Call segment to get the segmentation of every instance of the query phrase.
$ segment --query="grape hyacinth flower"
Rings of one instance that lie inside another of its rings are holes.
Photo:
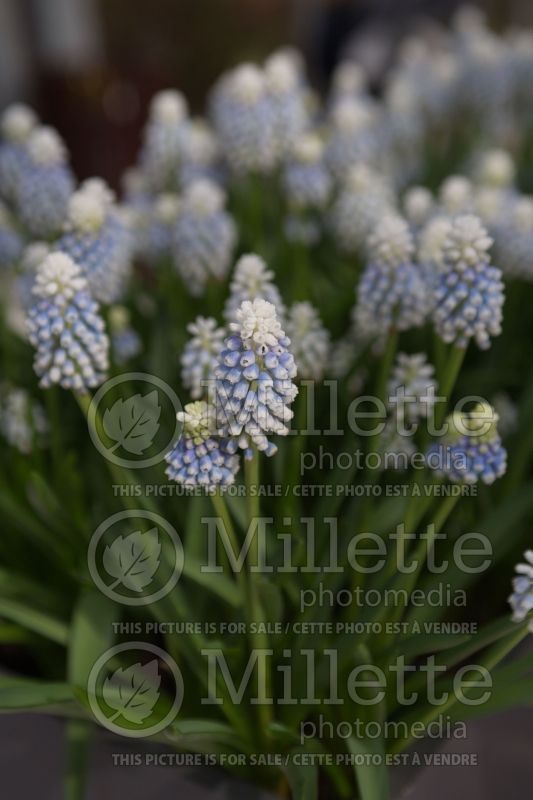
[[[0,267],[5,268],[14,266],[19,259],[24,246],[23,239],[17,231],[11,216],[8,211],[7,207],[0,201]]]
[[[80,392],[86,392],[88,388],[96,387],[105,380],[108,367],[109,342],[97,304],[89,293],[87,282],[79,266],[66,254],[54,251],[41,264],[38,269],[33,292],[37,299],[28,316],[29,340],[36,349],[34,367],[42,387],[47,388],[54,384]]]
[[[26,157],[16,183],[15,204],[18,216],[31,234],[37,237],[48,238],[60,230],[66,216],[69,199],[74,189],[74,179],[67,162],[66,148],[58,134],[54,129],[47,127],[38,127],[29,135],[26,146]]]
[[[300,302],[295,304],[289,309],[287,321],[287,333],[291,343],[291,349],[300,379],[311,379],[319,382],[323,377],[328,363],[330,350],[330,335],[322,323],[317,309],[310,302]]]
[[[214,410],[205,401],[198,401],[186,405],[183,412],[178,412],[177,417],[183,424],[183,431],[180,438],[165,458],[168,464],[166,475],[172,480],[187,487],[202,487],[209,489],[231,485],[234,481],[239,468],[239,459],[234,449],[228,448],[228,442],[213,432]]]
[[[443,340],[464,349],[473,338],[481,349],[489,348],[491,338],[501,333],[502,311],[504,300],[504,290],[500,270],[490,264],[489,250],[492,240],[478,218],[473,215],[464,215],[455,218],[450,225],[442,247],[442,264],[434,294],[433,319],[436,331]]]
[[[125,307],[119,305],[111,307],[109,314],[109,322],[111,338],[111,348],[114,360],[116,364],[121,365],[136,357],[142,350],[142,343],[140,338],[136,331],[131,326],[129,310]]]
[[[432,215],[434,210],[434,199],[431,191],[422,186],[412,186],[405,194],[403,200],[403,211],[407,220],[413,228],[418,229],[427,223]]]
[[[170,193],[165,193],[157,196],[146,215],[144,221],[144,229],[141,236],[141,244],[139,248],[142,254],[151,262],[159,263],[163,260],[172,257],[174,230],[178,218],[180,207],[180,201],[178,195]]]
[[[505,274],[510,277],[525,280],[533,280],[533,197],[521,195],[508,205],[505,213],[501,213],[497,221],[491,225],[491,232],[494,236],[496,254]]]
[[[405,221],[397,215],[389,215],[384,217],[369,239],[369,247],[370,259],[361,277],[357,292],[357,301],[354,313],[359,330],[370,335],[379,334],[393,329],[401,331],[422,325],[427,315],[429,298],[426,285],[419,268],[413,261],[414,243],[413,238]]]
[[[293,381],[297,372],[293,356],[289,349],[290,341],[281,327],[274,305],[262,299],[243,302],[236,314],[236,322],[230,324],[231,335],[225,340],[215,373],[215,398],[218,424],[226,435],[232,438],[238,446],[245,450],[248,457],[252,456],[252,445],[270,456],[276,452],[276,447],[267,438],[268,434],[289,435],[288,424],[294,415],[290,407],[299,391]]]
[[[37,124],[37,118],[33,110],[26,105],[17,103],[10,106],[4,111],[0,121],[0,127],[2,138],[0,145],[0,196],[10,202],[14,201],[16,194],[16,189],[22,168],[27,158],[26,141]]]
[[[43,408],[39,403],[33,400],[25,389],[21,388],[3,388],[0,404],[0,431],[7,443],[25,455],[31,454],[35,446],[42,446],[48,430],[48,421]]]
[[[202,295],[209,277],[213,277],[220,281],[224,279],[228,271],[236,242],[236,228],[233,219],[225,209],[225,193],[218,185],[203,178],[191,184],[186,190],[182,198],[176,223],[174,227],[173,246],[174,262],[186,286],[193,295]]]
[[[278,289],[272,281],[274,274],[267,266],[265,262],[260,256],[253,254],[245,254],[238,259],[230,285],[230,293],[224,309],[224,317],[228,323],[237,321],[236,313],[244,301],[252,301],[258,298],[264,299],[275,306],[279,318],[283,320],[285,309]]]
[[[221,77],[215,88],[212,99],[212,115],[215,129],[220,140],[223,154],[233,172],[241,176],[251,173],[270,173],[277,164],[279,143],[275,135],[277,121],[275,115],[264,72],[254,64],[243,64]]]
[[[451,215],[470,212],[472,211],[474,200],[474,187],[470,180],[463,176],[459,175],[451,175],[441,184],[438,195],[438,198],[444,212]]]
[[[480,185],[496,189],[508,189],[513,185],[515,178],[515,166],[511,156],[506,150],[496,148],[483,152],[479,158],[476,166],[475,175],[476,182]]]
[[[218,142],[214,133],[206,121],[202,119],[192,119],[187,126],[182,144],[180,178],[180,187],[185,188],[190,184],[200,179],[217,180],[220,176],[220,167],[219,162],[220,152]]]
[[[488,403],[480,403],[471,412],[456,412],[446,419],[447,431],[444,437],[430,448],[426,457],[428,465],[437,475],[448,478],[451,482],[472,484],[480,480],[489,486],[506,472],[507,454],[497,430],[498,415]]]
[[[299,139],[309,126],[309,117],[307,109],[305,94],[300,67],[290,52],[279,51],[272,54],[266,61],[264,65],[265,84],[270,101],[276,154],[278,159],[283,160],[292,150]]]
[[[347,170],[357,164],[367,164],[376,165],[383,145],[383,137],[380,126],[380,116],[375,105],[369,99],[350,97],[338,102],[332,109],[325,156],[327,165],[337,180],[343,180]]]
[[[368,237],[372,230],[383,216],[394,212],[394,194],[386,179],[375,171],[363,164],[359,164],[350,170],[339,195],[332,209],[331,220],[332,229],[340,247],[348,254],[357,254],[363,251]]]
[[[182,153],[187,127],[187,102],[181,93],[175,90],[164,90],[155,95],[151,102],[149,120],[145,132],[145,138],[141,158],[141,165],[151,190],[155,192],[174,191],[180,189],[180,169]]]
[[[437,383],[434,377],[435,370],[433,365],[428,363],[426,353],[419,353],[410,355],[398,353],[391,377],[388,383],[388,402],[397,408],[396,414],[402,414],[412,422],[428,416],[431,409],[434,405]],[[406,399],[401,401],[401,396]]]
[[[517,574],[512,581],[513,592],[508,599],[513,612],[512,619],[515,623],[520,623],[527,619],[533,610],[533,550],[527,550],[524,554],[524,563],[520,563],[516,565],[515,570]],[[533,615],[529,623],[529,629],[533,634]]]
[[[320,226],[318,214],[327,204],[332,188],[332,179],[323,161],[323,145],[319,137],[313,134],[306,134],[298,140],[285,167],[283,178],[284,189],[290,211],[285,227],[289,239],[309,243],[317,241],[320,235]]]
[[[189,390],[191,397],[196,400],[207,394],[209,380],[213,378],[218,359],[226,332],[224,328],[218,327],[215,319],[198,316],[194,321],[188,325],[187,329],[191,336],[185,346],[181,359],[181,376],[184,387]]]
[[[123,296],[130,274],[133,242],[124,216],[114,202],[112,195],[105,185],[87,182],[69,199],[66,231],[56,244],[57,249],[69,255],[81,268],[86,278],[93,296],[100,302],[108,304],[116,302]]]

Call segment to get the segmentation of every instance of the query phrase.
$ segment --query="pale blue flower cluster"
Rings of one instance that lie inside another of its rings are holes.
[[[239,458],[234,449],[229,446],[227,441],[213,433],[214,411],[205,401],[198,401],[185,406],[184,411],[178,413],[178,420],[183,422],[183,433],[171,451],[166,456],[167,466],[166,475],[171,479],[186,487],[202,487],[209,489],[231,485],[234,481],[239,468]]]
[[[89,293],[87,282],[80,269],[67,254],[53,251],[39,266],[33,291],[37,299],[28,316],[29,340],[35,348],[34,369],[40,379],[40,385],[46,389],[56,383],[67,389],[83,392],[102,383],[107,378],[109,342],[98,306]]]
[[[456,413],[447,418],[448,431],[442,440],[433,444],[427,455],[428,466],[438,475],[446,478],[453,482],[471,484],[481,481],[489,485],[506,473],[507,453],[503,446],[497,429],[498,415],[488,403],[479,404],[470,412]]]
[[[66,151],[63,143],[56,131],[48,127],[37,127],[30,133],[25,146],[25,156],[18,172],[14,192],[14,205],[17,215],[27,230],[35,237],[49,238],[60,231],[66,216],[69,199],[74,189],[74,178],[68,165]]]
[[[375,166],[379,163],[379,156],[383,148],[383,129],[381,117],[376,103],[366,96],[345,97],[335,103],[330,116],[330,126],[325,155],[327,164],[333,175],[339,180],[343,180],[347,169],[359,163]]]
[[[6,206],[0,200],[0,267],[12,267],[19,259],[24,246],[23,240],[16,228]]]
[[[359,164],[349,169],[333,206],[331,214],[331,225],[333,233],[341,249],[347,253],[362,255],[369,235],[382,217],[393,212],[395,204],[393,190],[384,176],[364,164]]]
[[[129,310],[123,306],[113,306],[109,312],[109,323],[111,338],[111,349],[114,362],[119,365],[122,365],[134,358],[142,351],[142,342],[138,334],[131,325]]]
[[[413,259],[414,247],[413,238],[405,221],[397,215],[390,215],[384,217],[368,241],[370,259],[363,272],[358,287],[356,308],[354,312],[359,329],[370,334],[380,334],[393,329],[401,331],[422,325],[426,318],[429,306],[428,290],[421,271]]]
[[[319,239],[321,227],[321,216],[332,192],[332,178],[323,161],[323,145],[319,137],[313,134],[305,134],[297,142],[286,164],[283,175],[283,186],[289,209],[289,215],[285,224],[285,229],[289,239],[306,243],[313,243]]]
[[[302,79],[299,61],[292,52],[281,51],[272,55],[262,68],[254,64],[244,64],[223,75],[213,90],[211,112],[215,129],[220,140],[222,152],[232,171],[240,175],[251,173],[269,173],[291,152],[295,143],[309,125],[309,116],[306,105],[306,94]]]
[[[237,321],[236,313],[244,301],[252,301],[259,298],[267,301],[275,307],[279,318],[284,319],[285,309],[278,289],[273,281],[274,273],[267,266],[264,260],[256,254],[245,254],[237,261],[230,285],[230,293],[224,309],[224,317],[228,323]]]
[[[533,550],[527,550],[524,554],[525,561],[516,565],[515,569],[517,574],[512,581],[513,592],[508,599],[513,612],[512,617],[514,622],[520,623],[527,619],[533,611]],[[533,615],[529,624],[529,629],[533,634]]]
[[[0,143],[0,197],[10,202],[14,202],[16,194],[16,189],[22,169],[27,159],[27,152],[26,145],[28,138],[37,124],[37,117],[31,108],[22,104],[13,104],[6,109],[0,120],[0,129],[2,136]]]
[[[32,452],[35,446],[44,446],[48,429],[48,420],[43,408],[38,402],[34,400],[24,388],[6,386],[2,386],[0,392],[0,432],[8,444],[26,455]]]
[[[282,329],[274,305],[262,299],[244,302],[236,312],[236,322],[230,324],[231,334],[225,341],[215,373],[215,398],[218,427],[250,455],[252,446],[269,455],[276,453],[276,447],[266,437],[271,434],[287,435],[289,431],[288,425],[293,415],[290,407],[299,391],[293,381],[297,372],[293,356],[289,349],[290,341]]]
[[[181,376],[184,387],[188,389],[193,399],[199,399],[208,393],[209,381],[213,376],[226,332],[224,328],[218,326],[216,320],[211,317],[207,318],[199,316],[186,327],[191,337],[187,342],[181,357]]]
[[[448,226],[442,246],[442,262],[434,293],[433,321],[437,332],[444,341],[464,349],[472,338],[482,350],[489,347],[491,338],[501,333],[502,312],[504,300],[504,289],[500,270],[490,264],[489,250],[492,240],[478,218],[473,215],[462,215],[453,219]]]
[[[388,393],[387,402],[391,408],[395,408],[395,417],[400,416],[411,422],[427,417],[435,402],[437,383],[434,376],[435,370],[434,366],[429,362],[425,353],[408,354],[400,352],[396,358],[391,377],[388,383]]]
[[[221,188],[206,179],[201,179],[188,186],[180,202],[179,211],[173,232],[173,254],[175,265],[191,294],[202,295],[210,276],[220,281],[224,279],[229,269],[236,241],[236,228],[233,219],[225,209],[225,193]]]
[[[278,158],[275,135],[275,120],[264,74],[260,68],[252,64],[244,64],[222,77],[214,89],[211,105],[211,112],[214,126],[221,143],[224,156],[233,172],[243,175],[251,172],[260,173],[267,173],[273,170]]]
[[[330,352],[330,337],[329,333],[321,321],[318,310],[309,302],[299,302],[292,305],[288,312],[286,329],[291,343],[291,349],[297,369],[299,379],[320,381],[323,377],[328,363]]]
[[[107,304],[114,303],[122,298],[130,276],[132,257],[133,242],[126,217],[116,205],[112,194],[103,182],[92,179],[83,184],[70,198],[67,213],[66,231],[56,244],[55,248],[69,255],[81,268],[86,278],[93,296],[100,302]]]
[[[164,90],[155,95],[151,103],[149,119],[144,134],[144,142],[140,160],[142,170],[153,192],[174,191],[180,186],[180,172],[182,152],[186,136],[187,122],[187,102],[181,93],[175,90]]]

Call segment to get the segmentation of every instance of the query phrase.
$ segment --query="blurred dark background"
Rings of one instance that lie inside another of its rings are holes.
[[[194,112],[201,112],[208,88],[223,70],[244,59],[260,59],[278,46],[294,44],[304,52],[313,82],[320,88],[346,48],[363,60],[375,83],[393,55],[395,43],[409,30],[431,17],[446,21],[460,4],[460,0],[0,0],[0,109],[15,100],[25,99],[36,107],[44,121],[56,126],[69,144],[75,170],[80,178],[99,173],[116,186],[120,174],[134,160],[149,99],[155,91],[172,86],[184,91]],[[527,0],[486,0],[480,4],[496,28],[514,24],[533,24],[533,4]]]

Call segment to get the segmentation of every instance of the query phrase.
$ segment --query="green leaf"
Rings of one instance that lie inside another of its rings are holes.
[[[292,793],[292,800],[318,800],[318,769],[316,764],[302,765],[294,761],[293,756],[304,753],[302,750],[297,749],[290,752],[288,762],[284,768]]]
[[[360,794],[362,800],[385,800],[389,797],[388,774],[385,762],[385,749],[383,739],[357,739],[352,737],[347,742],[350,753],[355,756],[364,756],[360,764],[356,764],[354,768]],[[370,763],[372,756],[378,756],[379,763]]]
[[[70,682],[74,685],[85,689],[89,673],[99,656],[110,647],[114,639],[113,622],[119,620],[121,613],[117,605],[104,595],[91,588],[82,590],[75,608],[72,619],[69,640],[68,662],[67,669]]]
[[[64,792],[65,800],[83,800],[86,794],[86,783],[88,759],[95,729],[91,723],[84,720],[70,719],[65,724],[66,751],[65,756],[66,760],[64,782]]]
[[[0,680],[0,711],[28,710],[37,707],[46,707],[73,701],[75,697],[72,689],[67,683],[48,683],[14,677],[2,676]]]
[[[64,622],[45,612],[37,610],[30,605],[17,600],[13,600],[6,598],[0,598],[0,616],[18,624],[25,628],[61,645],[66,645],[68,640],[68,627]]]

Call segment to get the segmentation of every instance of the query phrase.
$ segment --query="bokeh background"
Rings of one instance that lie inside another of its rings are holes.
[[[304,52],[312,81],[320,89],[341,56],[351,51],[364,65],[376,90],[401,37],[434,20],[446,21],[461,4],[461,0],[0,0],[0,109],[13,100],[28,100],[49,124],[56,126],[69,144],[76,173],[80,179],[99,173],[116,187],[121,173],[135,158],[149,99],[159,88],[176,87],[186,94],[194,112],[202,110],[210,86],[223,70],[245,59],[261,59],[277,46],[294,44]],[[486,0],[480,4],[496,28],[533,23],[533,4],[527,0]]]

